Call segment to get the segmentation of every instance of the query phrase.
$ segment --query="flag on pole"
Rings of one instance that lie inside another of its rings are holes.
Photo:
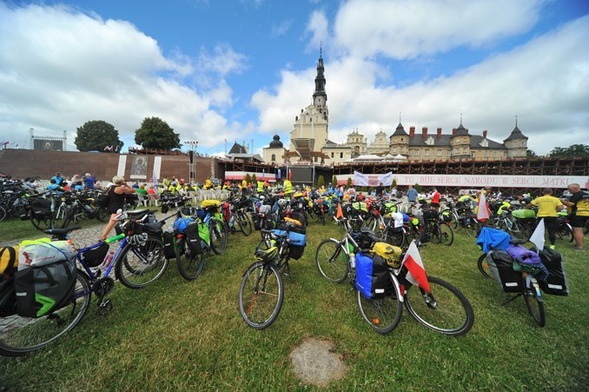
[[[262,180],[265,176],[265,169],[263,169],[262,174]]]
[[[530,238],[530,242],[531,242],[535,245],[536,245],[538,253],[544,248],[545,240],[544,236],[545,230],[545,226],[544,219],[542,218],[536,227]]]
[[[488,205],[486,200],[485,195],[483,190],[481,190],[479,198],[477,215],[476,217],[479,222],[484,222],[490,217],[490,213]]]
[[[341,205],[341,203],[338,203],[336,213],[336,218],[339,219],[344,217],[343,211]]]
[[[290,169],[288,169],[288,179],[289,181],[292,180],[292,170]]]
[[[408,271],[406,277],[408,281],[415,285],[416,284],[427,292],[431,294],[431,291],[425,270],[420,254],[415,241],[412,241],[404,257],[403,262]]]
[[[281,179],[281,171],[279,168],[277,171],[277,179]]]

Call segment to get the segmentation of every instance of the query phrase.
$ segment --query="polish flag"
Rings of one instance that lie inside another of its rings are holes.
[[[478,207],[477,215],[476,217],[479,222],[484,222],[490,217],[490,213],[489,208],[483,191],[480,192]]]
[[[408,271],[406,277],[408,281],[415,285],[418,285],[427,292],[431,294],[431,291],[425,270],[418,248],[414,241],[412,241],[406,253],[402,264],[404,264]]]

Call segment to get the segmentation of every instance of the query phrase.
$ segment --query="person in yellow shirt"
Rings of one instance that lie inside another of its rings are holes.
[[[286,198],[290,198],[292,195],[294,191],[293,188],[291,181],[287,178],[286,178],[283,183],[283,189],[285,197]]]
[[[535,205],[538,209],[536,216],[538,221],[544,219],[545,228],[548,232],[548,237],[551,249],[555,248],[556,233],[557,227],[557,212],[563,209],[564,207],[563,203],[557,198],[553,196],[553,192],[551,188],[544,188],[542,196],[536,198],[526,205],[526,208],[530,208]]]
[[[573,183],[568,185],[568,191],[573,195],[568,199],[561,199],[564,205],[571,208],[570,221],[571,219],[571,225],[573,229],[573,234],[576,244],[572,247],[577,250],[584,250],[583,239],[584,234],[583,232],[583,228],[589,219],[589,193],[582,191],[579,183]]]

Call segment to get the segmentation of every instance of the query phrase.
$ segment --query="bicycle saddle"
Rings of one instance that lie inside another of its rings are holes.
[[[50,234],[52,235],[54,239],[63,240],[65,240],[70,232],[76,230],[81,229],[81,226],[69,226],[71,227],[61,228],[51,228],[44,230],[45,233]]]

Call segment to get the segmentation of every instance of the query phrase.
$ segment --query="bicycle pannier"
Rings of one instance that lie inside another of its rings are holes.
[[[0,248],[0,280],[1,282],[3,275],[12,276],[16,270],[18,266],[19,260],[17,256],[19,247],[14,247],[8,246]]]
[[[388,265],[394,268],[399,268],[401,263],[400,256],[403,250],[399,247],[391,245],[385,242],[376,242],[373,246],[372,251],[384,259]]]
[[[172,259],[176,257],[175,252],[175,236],[173,232],[171,231],[165,230],[162,235],[164,250],[164,256],[167,260]]]
[[[188,248],[192,254],[198,254],[202,253],[202,246],[201,242],[202,240],[199,233],[199,223],[195,222],[187,226],[185,233]],[[206,225],[202,224],[207,231],[208,234],[208,229]]]
[[[29,317],[40,317],[56,310],[68,304],[74,295],[76,283],[76,268],[74,260],[66,260],[68,261],[59,262],[38,267],[33,267],[22,270],[16,272],[14,279],[16,295],[17,312],[20,316]]]
[[[549,248],[544,248],[539,254],[540,258],[547,269],[549,273],[547,280],[540,282],[540,286],[543,292],[547,294],[565,296],[569,295],[569,290],[561,254],[557,251]]]
[[[356,287],[366,298],[373,299],[378,299],[384,297],[387,288],[390,282],[389,270],[386,261],[381,257],[377,255],[372,256],[366,253],[358,253],[356,256]]]
[[[507,252],[500,250],[495,250],[487,253],[487,261],[491,272],[497,284],[501,286],[504,292],[521,292],[523,285],[521,273],[517,272],[513,269],[513,260]]]

